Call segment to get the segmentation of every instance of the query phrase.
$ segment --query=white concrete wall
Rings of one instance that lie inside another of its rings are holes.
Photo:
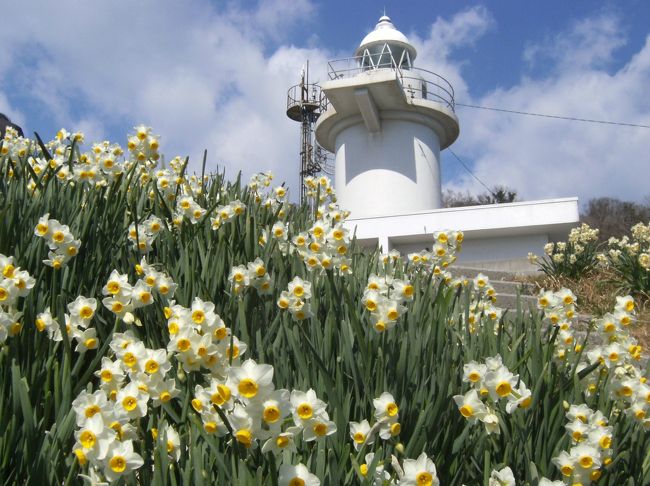
[[[547,232],[542,234],[520,235],[513,237],[497,237],[477,239],[467,239],[463,242],[462,251],[458,258],[458,262],[464,262],[490,260],[501,260],[517,258],[526,258],[529,252],[539,255],[544,255],[544,245],[548,243],[549,239]]]
[[[543,249],[549,238],[546,232],[535,234],[499,237],[469,238],[464,240],[461,253],[458,257],[458,262],[465,262],[499,260],[506,260],[527,257],[529,251],[538,255],[543,254]],[[431,248],[433,240],[429,237],[428,240],[415,243],[404,243],[394,242],[389,239],[389,249],[396,249],[403,253],[408,253],[422,250],[426,247]]]
[[[549,240],[549,235],[544,233],[504,237],[493,237],[465,239],[455,265],[477,268],[518,272],[533,272],[538,269],[528,261],[527,256],[529,252],[539,255],[544,255],[544,246]],[[402,243],[388,239],[388,248],[397,250],[404,255],[414,252],[418,252],[426,248],[431,249],[432,242],[429,238],[417,243]],[[364,245],[374,248],[376,244],[368,240]]]
[[[495,262],[493,268],[511,268],[513,263],[517,263],[519,270],[530,269],[525,259],[529,251],[541,256],[545,244],[557,238],[565,240],[570,229],[579,223],[578,198],[557,199],[482,206],[440,209],[399,215],[374,217],[348,220],[345,224],[356,236],[360,244],[374,248],[378,243],[385,252],[395,248],[404,254],[432,247],[432,232],[439,230],[462,230],[465,235],[462,252],[459,256],[459,262],[469,264],[478,262],[482,268],[489,262]]]
[[[440,151],[438,138],[434,130],[424,125],[410,121],[395,119],[382,119],[380,132],[369,134],[363,122],[345,128],[336,136],[336,172],[335,185],[340,206],[350,211],[352,219],[441,208]]]
[[[542,233],[553,235],[568,234],[569,229],[579,222],[578,202],[577,198],[554,199],[469,207],[447,208],[426,211],[361,218],[352,217],[346,221],[346,226],[355,231],[359,239],[382,237],[405,240],[410,237],[415,241],[438,230],[449,229],[463,231],[467,239],[478,237],[484,238],[505,236],[509,237],[527,234]]]

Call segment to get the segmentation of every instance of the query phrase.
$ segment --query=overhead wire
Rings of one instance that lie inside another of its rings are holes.
[[[455,103],[456,106],[493,111],[514,114],[564,120],[600,124],[642,128],[650,128],[650,125],[633,123],[591,119],[568,116],[554,115],[514,110],[461,103]],[[479,178],[472,171],[460,158],[453,150],[448,149],[453,156],[469,174],[481,184],[490,194],[494,195],[491,189]]]
[[[456,106],[500,112],[523,115],[565,120],[601,124],[623,126],[641,128],[650,128],[650,125],[624,122],[609,121],[583,118],[568,116],[554,115],[529,112],[513,110],[469,104],[459,103],[455,103]]]
[[[496,196],[492,190],[479,178],[474,174],[471,170],[453,150],[449,149],[448,150],[459,163],[464,167],[466,171],[484,187],[491,195],[496,197]]]

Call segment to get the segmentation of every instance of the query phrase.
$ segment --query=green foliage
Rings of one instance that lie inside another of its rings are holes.
[[[498,324],[471,335],[463,324],[469,305],[468,291],[449,286],[426,272],[411,273],[416,296],[398,326],[380,335],[372,330],[360,301],[370,274],[379,272],[383,264],[377,252],[351,245],[353,274],[341,277],[332,272],[308,273],[299,254],[284,256],[273,241],[259,246],[259,237],[279,219],[278,212],[265,208],[239,180],[228,184],[220,174],[211,176],[196,201],[209,210],[198,224],[169,225],[159,236],[147,261],[169,273],[178,286],[174,300],[187,307],[196,296],[215,303],[217,312],[241,340],[249,344],[248,357],[273,365],[276,388],[313,390],[325,401],[339,432],[322,443],[303,443],[291,463],[302,462],[326,484],[335,485],[362,482],[356,468],[368,450],[354,451],[347,424],[372,416],[372,399],[389,390],[400,404],[401,435],[374,446],[380,456],[417,457],[423,450],[435,461],[442,485],[481,484],[493,468],[509,465],[520,482],[536,486],[540,477],[561,477],[550,460],[567,447],[563,403],[586,403],[609,416],[613,406],[604,392],[586,396],[573,358],[562,364],[552,359],[557,333],[545,333],[539,312],[519,307]],[[23,330],[5,342],[0,352],[0,465],[2,484],[73,484],[82,470],[71,452],[76,420],[70,404],[79,393],[97,384],[96,372],[113,333],[130,328],[151,348],[166,347],[169,340],[162,301],[135,312],[142,326],[128,326],[99,305],[95,321],[100,347],[79,355],[66,339],[56,344],[34,326],[36,315],[49,306],[62,323],[66,305],[80,295],[98,297],[113,268],[135,278],[134,267],[141,257],[127,239],[128,225],[154,214],[169,222],[173,208],[159,193],[153,180],[143,182],[135,168],[105,186],[90,188],[79,183],[59,183],[52,167],[37,176],[25,159],[4,157],[0,161],[0,253],[14,256],[17,264],[36,278],[35,288],[21,302]],[[271,454],[263,455],[259,448],[247,451],[225,438],[217,439],[205,432],[200,418],[189,405],[200,374],[185,372],[175,365],[181,394],[177,399],[139,420],[137,448],[146,463],[133,475],[122,480],[122,484],[276,484],[278,465]],[[504,419],[500,435],[487,435],[482,427],[469,424],[459,413],[451,397],[463,392],[463,363],[496,355],[533,390],[532,406]],[[650,484],[649,440],[646,432],[625,414],[611,413],[611,423],[616,429],[614,461],[605,471],[600,484]],[[46,213],[66,224],[82,242],[81,252],[59,271],[43,265],[48,247],[33,232],[38,219]],[[229,269],[261,257],[273,279],[274,294],[265,297],[250,290],[235,296],[228,282]],[[275,301],[295,275],[312,281],[312,318],[299,323],[280,311]],[[214,231],[208,222],[219,196],[226,201],[238,199],[246,204],[247,211]],[[180,432],[182,453],[178,462],[169,460],[163,436],[152,440],[151,428],[162,430],[167,422]],[[290,222],[293,234],[310,227],[313,221],[308,207],[289,207],[282,219]],[[398,264],[396,275],[411,271],[409,264]]]

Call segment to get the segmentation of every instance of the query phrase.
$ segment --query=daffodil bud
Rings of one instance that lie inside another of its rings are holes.
[[[177,373],[177,377],[180,382],[183,383],[186,381],[186,375],[181,365],[179,364]]]

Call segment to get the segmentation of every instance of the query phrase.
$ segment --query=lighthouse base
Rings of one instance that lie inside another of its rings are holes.
[[[440,209],[418,212],[353,219],[347,220],[346,225],[356,236],[358,242],[367,247],[381,247],[383,252],[397,250],[404,254],[419,251],[433,246],[432,232],[443,230],[462,230],[465,238],[457,262],[462,265],[485,269],[524,272],[537,270],[527,259],[528,253],[543,255],[544,245],[552,241],[565,240],[571,228],[579,223],[578,198],[563,198],[525,202]]]

